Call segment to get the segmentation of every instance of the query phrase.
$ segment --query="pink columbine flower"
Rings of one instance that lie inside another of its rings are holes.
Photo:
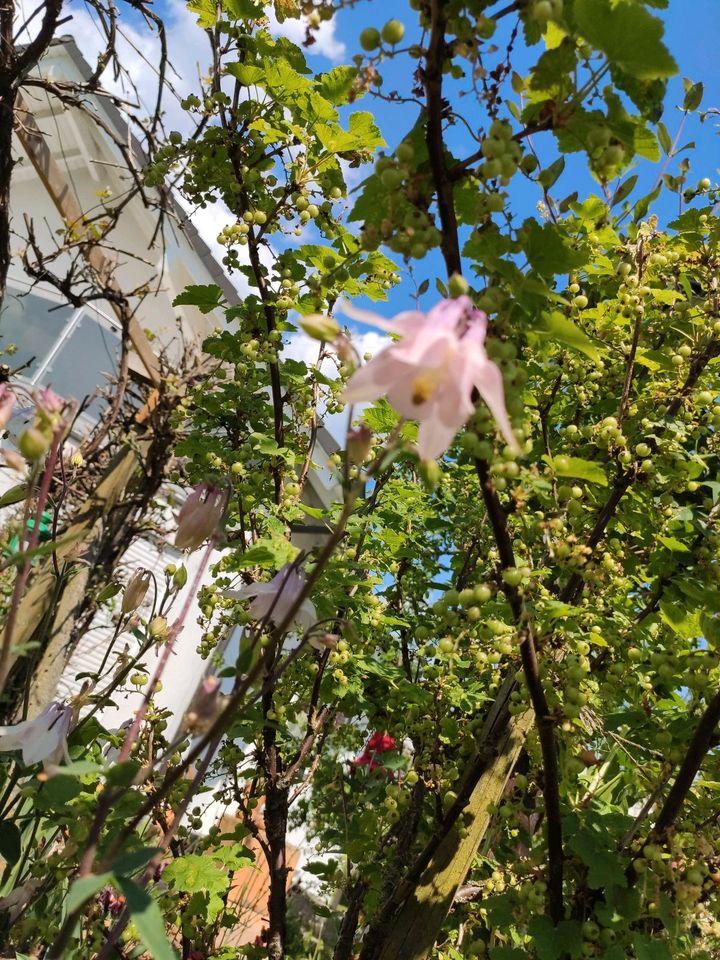
[[[15,394],[4,384],[0,384],[0,429],[3,429],[8,423],[11,418],[16,399]]]
[[[56,763],[67,753],[67,737],[72,721],[73,712],[70,706],[52,702],[36,717],[11,726],[0,727],[0,752],[21,750],[24,764],[29,766],[41,761]]]
[[[178,527],[175,538],[175,546],[180,550],[195,550],[207,539],[215,534],[224,512],[226,500],[225,492],[204,482],[197,485],[185,502],[177,515]]]
[[[64,402],[51,388],[43,388],[36,396],[36,402],[38,409],[48,417],[61,413],[64,407]]]
[[[387,321],[371,313],[344,306],[344,311],[354,319],[377,326],[400,337],[353,374],[342,396],[345,403],[372,401],[384,395],[401,416],[419,421],[418,449],[421,459],[430,460],[439,457],[449,446],[458,431],[474,411],[472,393],[474,387],[486,403],[508,444],[514,449],[518,449],[505,406],[503,384],[500,369],[487,356],[484,345],[487,327],[487,315],[474,307],[468,296],[440,301],[427,315],[417,311],[406,311]]]
[[[305,586],[305,577],[290,565],[286,565],[268,582],[247,585],[229,594],[239,599],[252,598],[248,611],[254,620],[259,621],[269,618],[276,625],[283,624]],[[306,633],[317,621],[317,615],[313,604],[306,597],[294,615],[293,622]]]

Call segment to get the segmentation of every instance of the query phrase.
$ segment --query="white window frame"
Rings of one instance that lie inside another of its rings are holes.
[[[38,367],[30,377],[21,372],[17,377],[26,388],[37,388],[43,386],[43,381],[50,366],[69,340],[81,322],[89,320],[122,336],[122,329],[116,318],[106,313],[93,303],[89,303],[75,309],[69,316],[65,324],[42,358],[38,358]],[[70,306],[62,295],[53,288],[40,283],[31,283],[27,279],[9,275],[7,282],[8,296],[21,296],[28,293],[59,307]],[[97,417],[90,413],[84,412],[77,423],[80,432],[97,421]],[[11,355],[5,362],[12,362]],[[0,316],[0,332],[2,332],[2,324]]]

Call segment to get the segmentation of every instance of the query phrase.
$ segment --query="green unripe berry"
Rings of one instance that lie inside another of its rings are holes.
[[[382,27],[382,40],[390,45],[394,45],[402,41],[405,33],[405,27],[403,23],[396,19],[391,19]]]
[[[523,579],[523,574],[521,570],[514,567],[506,568],[502,573],[502,577],[505,583],[512,587],[516,587],[519,586]]]
[[[368,27],[362,31],[359,38],[360,44],[363,50],[370,52],[378,48],[381,42],[381,36],[379,31],[373,27]]]

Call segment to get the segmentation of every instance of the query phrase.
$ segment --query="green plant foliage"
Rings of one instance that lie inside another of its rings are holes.
[[[225,317],[203,344],[205,368],[176,402],[173,483],[224,493],[210,575],[199,589],[200,652],[224,685],[187,711],[175,742],[166,740],[168,717],[151,696],[119,764],[107,756],[128,741],[89,717],[69,737],[70,765],[42,777],[4,752],[3,897],[30,883],[27,905],[9,928],[9,942],[22,950],[59,942],[68,958],[97,956],[112,935],[125,956],[228,958],[370,960],[568,960],[711,960],[720,950],[717,722],[720,718],[719,480],[720,312],[717,284],[720,193],[709,181],[690,184],[688,148],[661,121],[668,79],[677,71],[654,4],[631,0],[541,0],[498,6],[472,0],[414,0],[359,36],[353,63],[315,74],[302,48],[271,30],[259,2],[191,3],[214,46],[214,72],[182,103],[195,133],[171,135],[143,174],[149,189],[172,183],[191,206],[225,205],[232,222],[218,230],[225,269],[248,289],[231,305],[218,286],[189,286],[174,302]],[[388,295],[404,309],[428,313],[440,298],[466,296],[485,314],[487,358],[499,369],[516,448],[479,397],[438,461],[419,459],[417,419],[399,415],[408,395],[420,418],[457,358],[419,350],[427,366],[397,360],[387,395],[354,412],[337,451],[319,427],[349,412],[342,391],[363,361],[359,324],[341,302],[368,301],[389,321]],[[106,701],[119,689],[149,690],[148,652],[169,642],[165,615],[185,588],[189,572],[170,565],[152,612],[122,623],[140,641],[141,655],[118,660]],[[269,889],[259,911],[266,935],[231,952],[222,937],[249,922],[234,876],[252,865]],[[386,98],[399,110],[396,130],[380,129],[373,96],[391,59],[409,65],[410,95]],[[301,828],[311,891],[294,916],[289,829]],[[299,341],[298,317],[319,313],[349,325],[332,343]],[[334,9],[312,2],[301,5],[310,38]],[[697,111],[706,91],[687,80],[681,114]],[[15,567],[55,549],[58,541],[10,558]],[[280,0],[273,6],[281,23],[302,12]],[[99,699],[100,678],[91,676],[84,710]],[[275,586],[289,581],[296,593],[267,601]]]

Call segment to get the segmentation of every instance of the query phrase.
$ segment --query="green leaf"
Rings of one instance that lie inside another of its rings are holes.
[[[252,64],[236,63],[231,63],[226,66],[227,72],[245,86],[255,85],[263,79],[265,73],[263,68]]]
[[[343,105],[349,102],[353,84],[358,72],[356,67],[344,65],[334,68],[318,77],[317,88],[320,94],[333,105]]]
[[[104,887],[111,883],[113,878],[111,873],[107,872],[102,874],[88,876],[75,880],[69,890],[64,902],[64,906],[66,915],[70,914],[80,907]]]
[[[585,251],[574,249],[562,235],[556,225],[547,223],[542,226],[535,221],[531,221],[526,225],[527,233],[523,244],[525,252],[532,267],[545,276],[551,276],[555,274],[564,274],[586,263],[587,256]]]
[[[699,610],[689,611],[667,600],[661,600],[659,605],[661,618],[677,635],[686,640],[695,639],[701,635],[701,629],[699,621]]]
[[[325,148],[332,153],[344,153],[356,151],[370,151],[379,146],[384,146],[385,142],[382,137],[372,114],[365,112],[355,112],[350,117],[348,131],[344,131],[338,124],[330,124],[318,125],[315,130],[317,137]]]
[[[601,466],[597,463],[579,458],[563,456],[552,458],[546,456],[542,457],[551,467],[556,475],[562,477],[569,477],[581,479],[604,486],[608,486],[608,480]]]
[[[657,938],[650,939],[637,933],[633,939],[633,944],[637,960],[672,960],[672,956],[668,944],[664,941]]]
[[[53,779],[56,777],[79,777],[91,775],[98,775],[107,772],[108,767],[90,761],[78,760],[62,766],[55,767],[53,771]]]
[[[548,917],[536,917],[530,923],[528,928],[533,939],[539,960],[557,960],[561,957],[568,954],[573,958],[579,957],[582,951],[583,943],[582,929],[579,922],[570,920],[561,921],[556,927]]]
[[[26,498],[28,491],[28,487],[26,483],[22,483],[14,486],[4,493],[0,498],[0,508],[10,506],[22,501]]]
[[[86,532],[82,530],[71,534],[69,534],[57,540],[48,541],[32,549],[19,552],[11,555],[5,559],[4,563],[0,566],[0,570],[5,569],[10,566],[19,566],[25,563],[53,553],[85,536]]]
[[[222,6],[231,19],[237,20],[244,19],[255,20],[264,15],[262,0],[223,0]]]
[[[142,942],[150,953],[154,960],[177,960],[177,955],[168,941],[165,930],[165,923],[160,909],[149,893],[130,880],[124,877],[117,877],[117,883],[125,898],[132,921]]]
[[[229,875],[215,863],[211,855],[206,854],[202,855],[192,854],[174,859],[163,872],[163,880],[176,889],[191,893],[199,892],[218,893],[223,893],[228,889],[230,882]]]
[[[586,830],[582,830],[569,838],[568,845],[581,859],[588,869],[588,886],[593,889],[603,889],[610,886],[627,887],[627,880],[622,862],[616,853],[608,849],[606,837]]]
[[[122,589],[121,583],[111,582],[104,587],[98,594],[96,598],[97,603],[100,604],[104,603],[116,596]]]
[[[21,853],[21,835],[20,831],[15,823],[9,820],[0,821],[0,854],[7,863],[12,866],[19,860]]]
[[[704,87],[701,81],[696,83],[690,83],[686,86],[686,90],[683,105],[683,109],[688,112],[692,112],[697,109],[702,100],[704,92]]]
[[[677,64],[661,40],[663,33],[663,22],[651,15],[641,4],[624,0],[614,4],[608,0],[575,0],[574,12],[577,28],[587,41],[607,55],[608,59],[633,76],[644,79],[669,77],[677,73]]]
[[[214,284],[207,285],[190,285],[175,298],[173,302],[173,306],[187,305],[197,306],[201,313],[207,314],[218,308],[224,301],[224,296],[220,287]]]
[[[108,786],[130,786],[135,779],[141,766],[137,760],[132,759],[119,764],[115,764],[108,769],[106,777],[106,782]]]
[[[669,155],[672,147],[672,141],[666,126],[662,121],[657,124],[657,136],[661,147],[665,155]]]
[[[394,429],[398,422],[398,415],[386,400],[382,397],[363,413],[363,419],[367,425],[373,432],[382,434],[388,433]]]
[[[611,205],[617,204],[628,197],[636,185],[638,179],[638,175],[633,175],[619,185],[612,199]]]
[[[112,864],[112,872],[117,876],[131,876],[149,863],[156,854],[160,852],[160,848],[156,847],[145,847],[143,848],[120,855]]]
[[[658,536],[657,540],[670,550],[677,552],[689,552],[689,548],[680,541],[673,537],[667,536]]]
[[[679,291],[663,288],[652,287],[650,293],[650,295],[655,302],[657,302],[668,305],[672,305],[678,300],[683,299],[683,294]]]
[[[213,0],[189,0],[188,5],[188,9],[197,15],[197,24],[204,29],[209,29],[215,25],[217,18],[218,8],[216,4]]]
[[[627,960],[627,956],[624,948],[619,945],[612,945],[603,955],[601,960]]]
[[[602,358],[603,352],[589,337],[568,318],[558,311],[553,311],[543,316],[543,327],[536,328],[535,332],[541,337],[545,337],[572,349],[582,352],[596,362]]]
[[[234,563],[238,569],[245,569],[256,566],[266,569],[276,569],[291,561],[297,554],[297,550],[287,540],[273,539],[264,539],[259,541],[238,557]]]
[[[564,157],[559,157],[549,166],[543,169],[539,175],[539,180],[542,186],[547,190],[551,188],[557,181],[565,169],[565,161]]]

